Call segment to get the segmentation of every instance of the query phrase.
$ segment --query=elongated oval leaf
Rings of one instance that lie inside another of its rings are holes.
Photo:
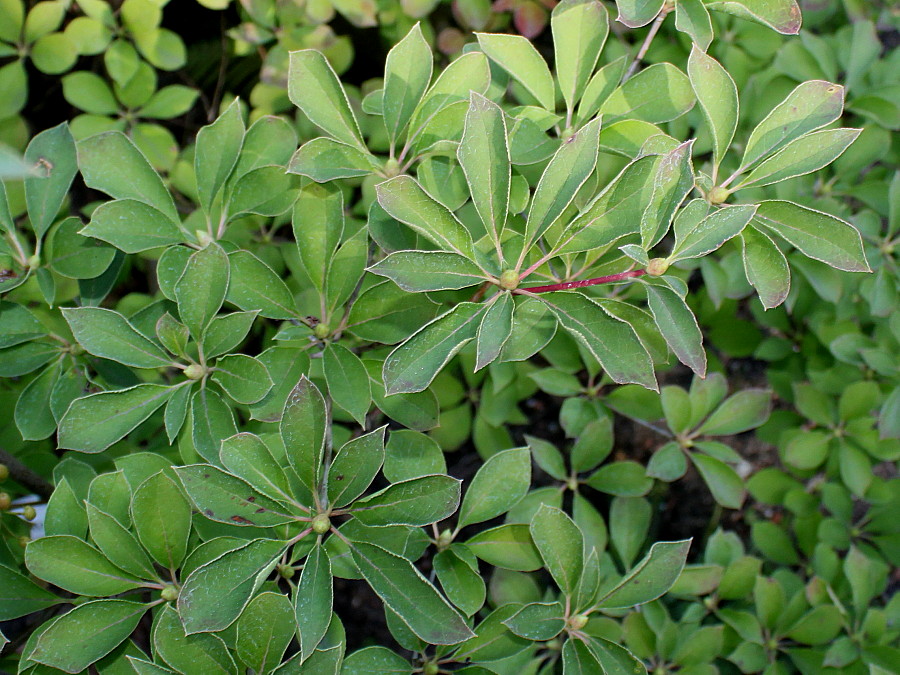
[[[741,234],[744,268],[748,281],[756,290],[764,309],[770,309],[779,305],[786,299],[790,289],[790,271],[787,260],[776,244],[765,234],[752,227],[747,229]]]
[[[647,289],[649,306],[658,327],[669,346],[683,364],[687,365],[700,377],[705,377],[707,361],[702,342],[702,335],[695,316],[682,297],[669,286],[661,284],[648,284]]]
[[[581,97],[595,67],[605,43],[609,30],[609,19],[605,6],[597,0],[564,0],[553,9],[551,16],[551,26],[553,37],[556,75],[570,116]]]
[[[72,593],[85,596],[110,596],[141,587],[141,581],[117,567],[98,551],[82,540],[68,535],[58,535],[40,538],[29,543],[25,553],[25,563],[32,574]]]
[[[520,83],[539,103],[542,107],[551,112],[555,110],[555,88],[552,76],[544,60],[529,40],[519,35],[476,33],[479,44],[484,53]]]
[[[370,272],[390,279],[405,291],[418,292],[459,289],[471,286],[487,281],[487,277],[474,262],[455,253],[432,251],[399,251],[393,253],[369,268]]]
[[[443,520],[456,511],[460,497],[460,481],[447,475],[429,475],[395,483],[381,491],[355,503],[352,510],[353,515],[363,523],[370,526],[407,525],[423,526]]]
[[[423,36],[418,22],[389,52],[385,64],[384,89],[382,108],[385,125],[392,143],[396,142],[404,130],[430,83],[433,65],[433,56],[430,48]]]
[[[214,200],[235,166],[242,146],[245,129],[242,118],[239,102],[236,98],[213,123],[201,128],[197,135],[194,158],[194,166],[197,183],[197,190],[201,206],[209,215]]]
[[[801,9],[795,0],[770,0],[766,1],[750,0],[714,0],[708,4],[709,9],[724,12],[765,25],[782,34],[794,35],[799,33],[801,25]]]
[[[252,599],[240,616],[236,624],[236,651],[241,660],[258,673],[270,672],[280,663],[287,648],[296,631],[296,626],[290,601],[284,594],[273,592],[263,592]]]
[[[385,446],[384,442],[385,426],[372,432],[350,440],[342,446],[336,455],[329,469],[327,491],[329,502],[338,507],[344,506],[360,496],[369,486],[381,469],[385,456]]]
[[[430,644],[456,644],[475,636],[462,617],[437,591],[408,560],[372,544],[356,542],[351,545],[352,557],[366,580],[387,605],[396,613],[415,635]]]
[[[185,232],[167,215],[155,207],[137,199],[120,199],[102,204],[91,214],[91,222],[80,230],[80,234],[105,241],[126,253],[137,253],[147,250],[184,242],[187,238]]]
[[[476,358],[475,371],[480,370],[497,359],[511,336],[514,324],[515,303],[510,293],[503,293],[486,310],[478,329],[476,347]]]
[[[77,171],[76,148],[74,140],[67,124],[64,123],[35,135],[29,143],[24,154],[24,161],[33,168],[33,173],[24,180],[25,196],[30,223],[36,235],[40,238],[45,234],[56,217]]]
[[[584,538],[579,528],[564,511],[558,508],[542,504],[531,519],[529,530],[546,568],[564,594],[570,595],[574,593],[581,578],[583,568]]]
[[[62,308],[63,314],[71,329],[75,338],[89,353],[140,368],[153,368],[164,367],[170,364],[171,360],[159,346],[138,332],[125,317],[114,311],[98,307]]]
[[[183,273],[175,284],[174,290],[180,317],[196,340],[200,341],[207,326],[220,309],[226,296],[230,274],[229,260],[227,255],[218,243],[212,242],[202,249],[191,254]]]
[[[322,546],[316,545],[307,558],[294,595],[294,614],[296,619],[301,653],[303,659],[308,658],[324,637],[332,619],[333,585],[330,558]]]
[[[692,87],[705,118],[713,139],[713,166],[714,176],[733,138],[737,125],[739,114],[739,104],[737,88],[732,78],[719,62],[706,54],[695,45],[692,49],[688,62],[687,72]]]
[[[739,205],[722,207],[704,218],[691,227],[687,228],[679,228],[676,221],[675,232],[676,242],[669,260],[673,261],[704,256],[716,250],[729,240],[743,232],[746,226],[757,211],[757,205]]]
[[[302,377],[287,398],[281,420],[280,431],[288,459],[301,481],[313,494],[317,489],[322,470],[322,461],[326,432],[327,418],[324,398],[318,389],[306,376]]]
[[[324,373],[328,387],[329,393],[334,403],[350,413],[361,426],[365,426],[366,417],[372,401],[371,390],[368,374],[365,367],[358,356],[345,347],[337,343],[328,344],[324,354],[323,361]]]
[[[627,81],[612,93],[600,109],[606,125],[623,118],[642,120],[655,124],[673,120],[685,113],[693,107],[695,99],[689,80],[685,74],[670,63],[660,63],[649,66]]]
[[[185,556],[191,527],[191,511],[189,503],[173,480],[162,471],[147,479],[135,490],[131,504],[131,518],[138,537],[144,547],[156,561],[168,569],[177,569]]]
[[[625,608],[649,602],[663,595],[679,577],[684,566],[691,540],[672,542],[658,542],[653,545],[645,558],[611,590],[599,601],[598,606],[605,608]]]
[[[517,448],[497,453],[492,456],[481,466],[468,486],[459,512],[458,529],[470,524],[489,520],[509,510],[527,493],[531,480],[531,460],[528,448]]]

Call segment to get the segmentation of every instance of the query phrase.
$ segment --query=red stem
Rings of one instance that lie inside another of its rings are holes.
[[[534,287],[529,287],[521,289],[533,293],[541,293],[566,290],[596,285],[605,283],[609,283],[642,276],[647,272],[642,269],[638,269],[601,277],[584,280],[567,282]]]

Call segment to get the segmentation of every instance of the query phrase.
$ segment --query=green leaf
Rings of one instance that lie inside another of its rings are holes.
[[[753,223],[780,236],[800,250],[806,256],[825,263],[840,270],[859,272],[871,272],[864,252],[860,235],[857,229],[845,221],[825,213],[804,207],[789,201],[765,201],[760,204]]]
[[[550,161],[543,173],[535,190],[526,222],[525,237],[529,245],[538,239],[568,207],[581,187],[592,173],[596,165],[599,147],[599,132],[601,119],[597,118],[586,125],[563,143]]]
[[[88,502],[86,505],[91,537],[104,555],[115,565],[135,576],[146,579],[156,579],[158,576],[152,562],[133,534],[126,529],[117,519]]]
[[[663,0],[620,0],[616,3],[619,13],[616,20],[630,28],[638,28],[648,24],[658,15],[664,4]]]
[[[229,222],[246,215],[253,214],[272,217],[280,215],[290,209],[296,199],[295,180],[285,172],[284,167],[277,165],[259,167],[248,172],[236,180],[231,189],[225,188],[223,199],[227,199],[227,218]]]
[[[674,583],[682,572],[690,545],[691,539],[674,542],[658,542],[653,545],[646,557],[613,588],[604,595],[598,604],[604,608],[625,608],[649,602],[663,595]]]
[[[385,449],[383,473],[389,481],[396,482],[431,474],[446,473],[446,461],[440,447],[431,437],[418,432],[406,429],[392,431]]]
[[[651,197],[642,214],[640,226],[642,247],[647,250],[656,245],[667,233],[677,209],[694,187],[694,175],[691,163],[691,154],[694,140],[690,140],[674,147],[660,157],[653,180],[653,191]]]
[[[228,256],[218,243],[212,242],[202,249],[191,254],[183,273],[175,284],[175,295],[178,305],[180,318],[190,331],[195,340],[200,341],[206,328],[223,304],[229,283],[230,272]]]
[[[531,460],[528,448],[516,448],[494,454],[481,466],[469,484],[459,512],[457,528],[460,529],[468,525],[489,520],[506,512],[522,499],[527,492],[531,481]]]
[[[197,464],[179,467],[174,469],[191,500],[205,517],[215,521],[235,525],[253,525],[261,527],[270,527],[294,521],[296,517],[288,513],[285,507],[260,493],[243,480],[211,465]]]
[[[562,631],[566,624],[565,609],[560,602],[546,602],[544,603],[530,603],[525,605],[512,616],[503,622],[515,635],[532,641],[546,641],[555,638]]]
[[[86,184],[90,187],[106,193],[118,200],[123,199],[135,200],[155,209],[177,225],[180,221],[172,196],[146,158],[128,137],[116,130],[85,138],[77,145],[78,165]]]
[[[480,370],[497,359],[513,332],[515,303],[510,293],[501,293],[496,300],[488,305],[478,329],[476,345],[476,358],[475,371]]]
[[[461,302],[448,312],[423,327],[405,342],[390,353],[384,363],[383,377],[386,395],[403,394],[425,390],[451,358],[471,340],[475,338],[484,305],[472,302]]]
[[[356,232],[342,243],[331,262],[325,285],[326,314],[333,313],[351,298],[364,274],[368,258],[369,243],[368,238],[368,231],[366,227],[360,227]]]
[[[238,403],[245,404],[251,404],[260,401],[272,388],[273,382],[265,366],[257,359],[241,354],[230,354],[218,360],[214,366],[211,379],[222,387],[228,396]]]
[[[250,433],[239,433],[222,441],[219,456],[222,466],[230,473],[246,481],[251,485],[273,499],[280,500],[290,500],[290,489],[285,471],[272,455],[268,448],[258,436]]]
[[[405,224],[440,247],[474,261],[474,247],[470,233],[448,209],[428,195],[420,185],[411,177],[402,175],[376,185],[377,201],[385,211],[394,218]]]
[[[128,365],[140,368],[157,368],[171,365],[171,360],[160,347],[137,331],[122,315],[114,311],[97,307],[77,307],[73,308],[62,308],[63,315],[70,327],[76,340],[89,353]]]
[[[105,556],[82,540],[69,535],[46,536],[30,542],[25,552],[25,563],[31,573],[52,584],[77,595],[90,596],[109,596],[142,587],[141,581],[112,564]]]
[[[856,139],[863,130],[842,128],[820,131],[807,134],[789,143],[776,153],[763,161],[744,179],[733,190],[752,186],[759,187],[779,182],[816,171],[834,162]]]
[[[749,282],[756,290],[764,308],[769,309],[779,306],[787,297],[790,290],[790,272],[787,260],[779,248],[767,235],[752,227],[744,230],[741,235],[742,253],[745,273]]]
[[[382,548],[368,543],[356,542],[350,546],[353,558],[362,574],[373,589],[418,637],[430,644],[457,644],[474,636],[464,619],[436,590],[409,561]]]
[[[258,314],[255,310],[254,311],[236,312],[214,318],[208,327],[203,340],[205,358],[210,359],[235,350],[245,339],[249,333]],[[186,328],[183,333],[187,333]]]
[[[764,423],[768,418],[771,408],[771,394],[768,390],[754,389],[747,389],[730,397],[715,410],[697,430],[699,434],[716,435],[731,435],[743,432],[757,427]]]
[[[562,653],[563,671],[566,675],[592,675],[599,672],[606,672],[594,654],[582,639],[578,638],[566,640],[563,645]]]
[[[380,491],[354,503],[351,513],[364,525],[375,526],[402,525],[423,526],[438,522],[453,514],[459,505],[460,493],[460,481],[447,475],[428,475],[395,483]]]
[[[719,62],[694,45],[689,58],[687,71],[690,82],[711,133],[713,141],[713,181],[715,181],[719,166],[732,141],[739,117],[739,102],[737,88],[731,76]],[[701,8],[705,12],[702,4],[698,2]],[[676,7],[681,8],[681,1]],[[706,18],[708,23],[709,18],[707,13]]]
[[[67,124],[64,123],[35,135],[25,150],[24,161],[33,168],[34,173],[24,180],[25,197],[31,226],[38,238],[43,237],[56,217],[78,170],[76,158],[76,145]]]
[[[707,360],[702,341],[703,337],[695,316],[682,297],[668,285],[649,283],[646,284],[649,306],[657,326],[671,349],[682,363],[689,366],[698,376],[705,377]]]
[[[215,391],[210,388],[201,386],[193,392],[191,400],[191,438],[195,451],[204,459],[208,461],[215,461],[218,456],[221,441],[235,434],[237,430],[232,410]]]
[[[745,170],[761,159],[770,155],[793,140],[832,122],[842,115],[844,100],[844,90],[842,86],[819,80],[814,80],[800,84],[754,128],[747,143],[740,169]]]
[[[265,592],[259,594],[250,601],[236,623],[236,652],[241,661],[255,672],[260,673],[271,672],[280,662],[296,630],[296,626],[290,601],[284,594],[273,592]]]
[[[56,420],[52,414],[51,403],[52,395],[61,375],[62,363],[58,361],[45,369],[23,388],[15,406],[13,418],[24,440],[42,440],[52,435],[56,429]]]
[[[435,251],[397,251],[367,269],[371,272],[390,279],[402,289],[411,292],[420,292],[461,289],[489,280],[487,276],[473,261],[454,253]]]
[[[328,471],[327,495],[329,503],[337,507],[343,507],[359,497],[369,487],[381,468],[385,458],[384,436],[385,426],[374,431],[352,439],[343,445],[337,453]]]
[[[342,178],[362,177],[377,172],[380,166],[375,157],[357,147],[326,137],[320,137],[311,140],[302,145],[292,157],[287,170],[291,173],[306,176],[319,183],[323,183]]]
[[[724,12],[765,25],[780,33],[792,35],[798,34],[801,26],[801,12],[796,0],[715,0],[708,4],[709,9]]]
[[[305,375],[300,380],[288,396],[281,419],[280,432],[289,462],[306,488],[313,494],[317,491],[322,473],[322,462],[326,433],[326,427],[329,423],[323,396],[318,389]]]
[[[699,453],[689,453],[691,460],[703,477],[709,488],[716,502],[727,508],[737,509],[741,507],[745,494],[743,481],[733,469],[719,459]]]
[[[739,205],[737,206],[727,206],[720,208],[688,228],[679,228],[679,220],[675,224],[675,244],[668,260],[672,262],[685,259],[702,257],[718,249],[726,242],[742,232],[758,210],[756,205]]]
[[[169,85],[157,90],[146,104],[141,108],[140,115],[145,118],[162,119],[171,119],[182,116],[190,111],[199,96],[198,90],[182,85]]]
[[[238,250],[228,255],[229,273],[226,299],[243,310],[258,311],[261,316],[273,319],[290,319],[297,315],[293,295],[281,278],[265,263],[247,250]]]
[[[187,500],[173,480],[167,476],[165,472],[159,472],[147,479],[135,490],[131,505],[131,516],[136,533],[143,546],[158,563],[169,569],[177,569],[185,557],[191,526],[191,510]]]
[[[109,243],[126,253],[137,253],[156,248],[184,242],[187,238],[184,232],[172,218],[153,206],[135,199],[121,199],[115,201],[103,203],[91,214],[91,222],[80,230],[81,235],[92,237]]]
[[[544,566],[551,575],[559,588],[569,597],[575,592],[582,574],[584,542],[581,531],[571,518],[560,509],[542,504],[532,518],[529,528],[533,540],[544,562]]]
[[[266,539],[255,539],[238,548],[227,552],[192,572],[185,581],[179,593],[177,605],[179,615],[187,635],[204,632],[215,632],[230,626],[237,618],[278,560],[286,546],[285,542]]]
[[[197,191],[201,206],[210,216],[212,204],[231,173],[237,161],[243,140],[245,129],[241,115],[239,102],[236,98],[213,123],[201,128],[197,134],[194,158],[194,167],[197,184]]]
[[[499,568],[517,571],[533,571],[541,568],[544,564],[539,552],[532,539],[528,525],[524,524],[506,524],[477,533],[466,541],[466,545],[476,556],[489,564]]]
[[[568,331],[595,356],[612,379],[620,383],[637,383],[649,389],[658,390],[651,359],[630,325],[611,316],[591,299],[579,293],[559,292],[546,296],[548,305],[564,328]]]
[[[713,26],[709,12],[702,0],[677,0],[675,7],[675,23],[676,29],[690,36],[694,44],[702,51],[706,52],[714,36]]]
[[[346,94],[336,74],[321,52],[309,49],[290,52],[288,83],[288,95],[292,103],[299,107],[312,122],[340,141],[359,148],[365,151],[365,145],[361,137],[357,121],[352,111]]]
[[[386,58],[384,76],[383,117],[392,145],[396,143],[430,84],[433,65],[433,57],[430,47],[423,36],[420,25],[416,23],[403,39],[396,43],[391,49]]]
[[[440,552],[434,557],[433,564],[437,577],[444,591],[453,604],[462,609],[466,616],[471,616],[483,607],[486,596],[486,586],[478,571],[477,561],[472,553],[461,547],[451,547]]]
[[[325,636],[332,618],[333,592],[333,584],[330,560],[328,554],[322,546],[316,545],[312,550],[306,560],[294,596],[294,614],[297,622],[301,659],[307,659]]]
[[[555,90],[553,78],[544,60],[529,40],[519,35],[476,33],[479,44],[483,52],[522,85],[539,103],[542,107],[551,112],[555,110]]]
[[[366,417],[372,401],[370,383],[367,371],[358,356],[340,344],[331,342],[324,351],[323,368],[329,392],[333,402],[351,414],[361,426],[365,426]]]
[[[605,7],[602,3],[591,0],[565,0],[554,8],[551,17],[551,26],[553,37],[556,75],[570,116],[581,97],[593,72],[606,41],[609,30],[609,18]]]
[[[78,232],[84,226],[80,218],[70,217],[58,223],[46,240],[47,249],[46,261],[52,270],[68,278],[83,279],[94,279],[108,269],[116,255],[115,249],[95,239],[84,236]]]
[[[176,610],[167,603],[158,615],[153,625],[152,640],[155,656],[180,672],[200,671],[210,673],[223,673],[229,675],[235,675],[238,670],[224,642],[219,636],[206,633],[187,635]]]
[[[90,453],[99,453],[123,438],[169,400],[181,385],[174,387],[147,383],[124,389],[93,394],[74,400],[60,420],[58,441],[59,447]]]
[[[7,621],[48,608],[60,602],[58,597],[39,586],[26,576],[4,565],[0,565],[0,620]]]
[[[471,96],[463,133],[457,151],[457,158],[466,178],[473,204],[499,254],[501,238],[506,222],[509,200],[511,173],[507,132],[504,113],[498,105],[473,91]]]
[[[600,109],[605,125],[627,118],[646,121],[655,124],[673,120],[684,114],[694,106],[695,98],[688,77],[673,65],[668,63],[658,63],[645,68],[628,80],[612,93]]]
[[[113,650],[132,633],[148,607],[146,604],[117,599],[102,599],[88,602],[78,606],[52,623],[37,639],[28,659],[70,673],[78,673]]]

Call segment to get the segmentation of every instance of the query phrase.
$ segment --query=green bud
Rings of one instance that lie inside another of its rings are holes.
[[[0,492],[0,511],[4,511],[9,509],[12,500],[10,495],[5,492]]]
[[[31,538],[25,535],[21,535],[23,536],[18,537],[18,542],[21,548],[26,548],[28,544],[31,540]]]
[[[423,665],[423,675],[437,675],[440,671],[438,664],[434,662],[428,662]]]
[[[204,230],[199,229],[195,231],[199,246],[203,248],[207,247],[209,244],[213,242],[213,238],[208,232]]]
[[[331,330],[328,324],[323,322],[316,325],[313,330],[314,335],[317,339],[322,340],[326,338],[331,334]]]
[[[398,176],[401,172],[399,162],[395,159],[391,158],[386,161],[383,170],[384,175],[390,178]]]
[[[312,530],[317,534],[321,535],[327,533],[330,529],[331,525],[329,517],[325,514],[317,514],[312,521]]]
[[[38,268],[41,264],[41,260],[39,255],[35,254],[28,258],[27,263],[28,267],[33,270]]]
[[[574,630],[580,630],[584,628],[588,622],[589,618],[587,615],[582,614],[571,617],[569,620],[570,627]]]
[[[438,549],[442,550],[447,548],[452,543],[453,539],[452,532],[448,529],[444,529],[439,535],[437,541],[437,545]]]
[[[22,516],[25,520],[30,521],[34,520],[36,516],[36,511],[33,506],[28,505],[23,508]]]
[[[207,371],[202,365],[198,364],[190,364],[184,371],[185,376],[192,380],[198,380],[202,379],[205,375]]]
[[[519,284],[519,274],[514,270],[506,270],[502,272],[499,281],[500,287],[506,290],[515,290]]]
[[[294,576],[296,571],[294,567],[290,565],[279,564],[276,568],[277,572],[281,577],[285,579],[289,579]]]
[[[161,598],[167,602],[171,602],[177,600],[178,596],[178,590],[172,585],[167,585],[162,589],[161,594]]]
[[[730,195],[730,191],[726,188],[716,186],[712,188],[707,194],[707,199],[710,204],[717,205],[726,201]]]
[[[4,482],[9,476],[9,471],[8,467],[4,464],[0,463],[0,482]]]
[[[663,258],[655,258],[650,260],[646,268],[646,273],[650,276],[657,277],[663,275],[668,269],[670,264],[668,260]]]

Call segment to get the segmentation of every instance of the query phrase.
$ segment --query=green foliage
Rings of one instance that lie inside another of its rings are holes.
[[[802,19],[794,0],[703,2],[696,0],[515,2],[197,0],[196,6],[145,0],[0,0],[0,408],[0,621],[0,650],[0,670],[23,673],[525,673],[880,674],[896,669],[899,604],[889,584],[900,557],[896,466],[900,456],[900,395],[897,251],[900,210],[898,58],[881,44],[896,38],[896,17],[877,3],[821,2]],[[384,53],[337,33],[347,23],[384,38]],[[34,93],[57,75],[46,105]]]

